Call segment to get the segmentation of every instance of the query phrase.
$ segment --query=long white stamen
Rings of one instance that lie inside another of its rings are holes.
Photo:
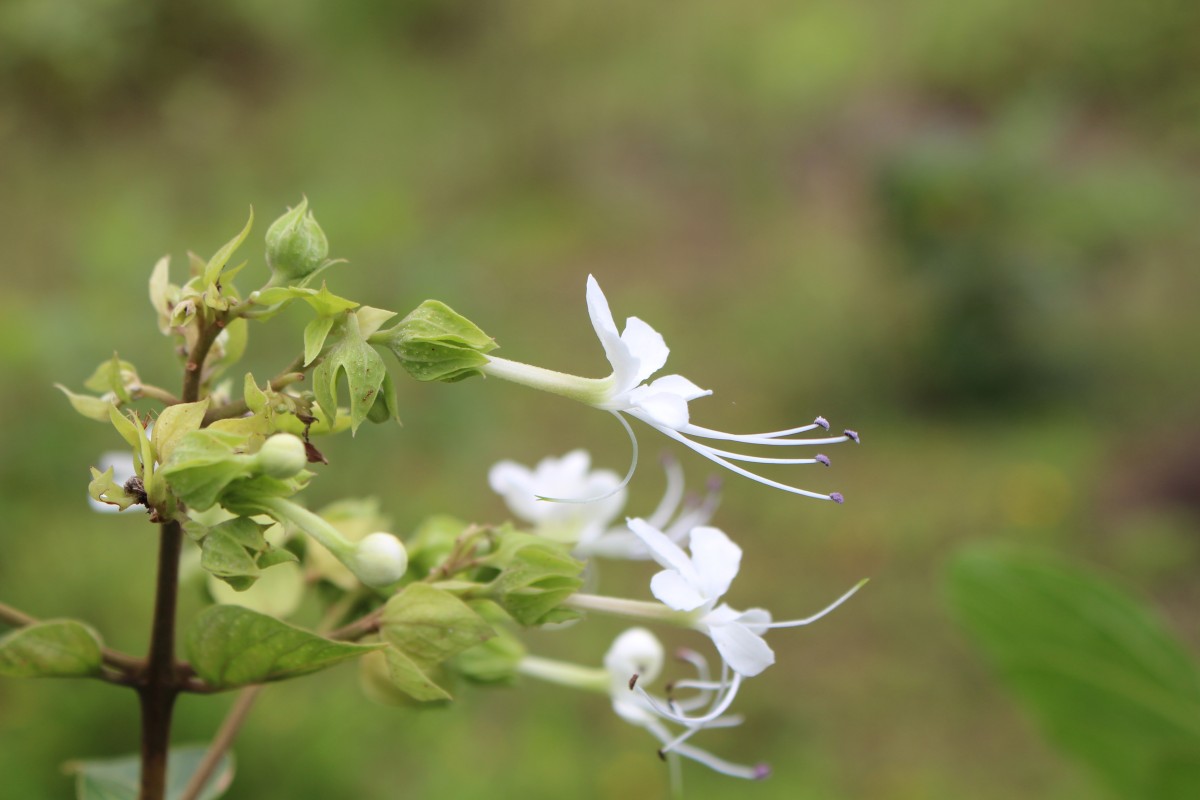
[[[774,628],[780,628],[804,626],[818,620],[833,611],[852,596],[867,583],[869,579],[864,579],[857,584],[827,607],[814,615],[803,619],[768,623],[755,627]]]
[[[690,423],[679,429],[680,432],[706,439],[732,441],[744,444],[753,444],[771,446],[803,446],[841,443],[852,440],[851,436],[845,434],[838,436],[807,439],[791,439],[757,435],[741,435],[724,433],[694,425]]]
[[[836,493],[827,495],[806,490],[766,478],[743,468],[713,453],[712,448],[692,441],[673,429],[656,425],[643,418],[647,423],[669,437],[678,441],[699,454],[735,473],[765,485],[792,493],[816,499],[829,500],[840,502],[841,495]]]
[[[682,467],[679,462],[668,456],[664,461],[663,465],[666,476],[666,489],[662,498],[653,513],[647,518],[647,522],[654,527],[662,530],[676,513],[684,496],[685,486],[685,479]]]
[[[702,715],[693,717],[678,713],[665,707],[641,687],[635,684],[633,688],[641,696],[650,703],[659,714],[665,718],[687,726],[701,725],[709,722],[719,717],[729,708],[736,696],[742,679],[741,674],[735,673],[725,692],[708,712]]]
[[[712,453],[732,460],[753,463],[785,465],[814,464],[826,464],[827,459],[822,457],[804,458],[780,458],[748,455],[704,446]]]
[[[536,499],[542,501],[569,504],[585,504],[597,502],[608,498],[623,490],[630,482],[637,467],[639,451],[637,438],[627,420],[620,414],[616,412],[610,412],[619,421],[626,431],[630,439],[632,450],[631,464],[625,476],[617,486],[608,492],[589,498],[583,499],[557,498],[539,495],[535,495]]]
[[[770,770],[764,765],[749,766],[736,764],[720,758],[708,752],[690,745],[681,745],[672,751],[673,752],[702,764],[715,771],[728,776],[751,780],[760,780],[769,776]]]
[[[748,434],[732,434],[689,424],[690,432],[706,438],[740,440],[747,437],[752,438],[776,438],[803,433],[820,428],[829,431],[829,425],[822,417],[818,417],[816,421],[806,425],[779,431]]]

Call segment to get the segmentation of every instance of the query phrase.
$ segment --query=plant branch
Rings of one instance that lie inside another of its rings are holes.
[[[383,609],[379,608],[348,624],[338,628],[328,633],[327,638],[336,640],[353,641],[364,637],[379,630]]]
[[[181,794],[178,800],[195,800],[208,782],[222,758],[232,745],[247,716],[263,687],[261,684],[244,689],[239,695],[221,725],[204,757]]]
[[[303,380],[306,374],[320,362],[319,358],[307,365],[304,364],[304,356],[300,355],[269,382],[270,390],[278,392],[290,385]],[[217,420],[242,416],[249,411],[246,401],[242,399],[227,403],[209,410],[204,417],[203,425],[207,426]]]
[[[149,398],[160,402],[167,406],[175,405],[181,402],[179,398],[170,392],[160,387],[144,383],[130,389],[133,395],[138,398]]]
[[[183,384],[180,401],[185,403],[194,402],[200,399],[200,391],[203,375],[203,367],[213,343],[225,326],[225,317],[221,314],[209,325],[201,324],[197,338],[185,364]]]
[[[150,645],[143,682],[139,689],[142,714],[142,732],[140,800],[160,800],[164,797],[172,711],[178,692],[175,655],[175,637],[179,560],[182,547],[183,531],[178,522],[173,520],[161,525],[158,571]]]

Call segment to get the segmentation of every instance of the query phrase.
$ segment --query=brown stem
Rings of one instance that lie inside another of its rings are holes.
[[[180,399],[168,391],[160,387],[147,384],[140,384],[132,393],[138,398],[144,397],[156,400],[168,406],[181,403]]]
[[[290,385],[304,379],[305,374],[316,366],[320,361],[320,357],[307,365],[304,364],[304,356],[300,355],[269,382],[270,389],[277,392]],[[211,409],[205,415],[203,425],[206,426],[218,420],[242,416],[249,411],[247,402],[243,399],[233,401]]]
[[[225,320],[223,316],[219,316],[211,325],[201,325],[199,334],[185,365],[183,384],[180,400],[185,403],[194,402],[200,399],[200,389],[203,376],[203,366],[210,350],[215,340],[225,325]]]
[[[191,777],[178,800],[196,800],[218,765],[221,758],[230,748],[263,686],[258,685],[246,688],[240,693],[210,745],[203,759]]]
[[[142,726],[140,800],[161,800],[165,795],[167,762],[173,706],[178,691],[175,656],[175,631],[179,564],[183,532],[178,522],[173,520],[161,526],[158,572],[150,645],[143,682],[139,689]]]
[[[383,609],[378,609],[358,619],[327,634],[327,638],[337,640],[354,641],[379,630]]]

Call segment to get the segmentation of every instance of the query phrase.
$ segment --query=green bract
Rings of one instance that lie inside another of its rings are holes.
[[[271,224],[266,233],[266,260],[278,282],[291,282],[300,280],[312,274],[324,264],[329,252],[328,240],[308,208],[308,203],[305,197],[301,203],[284,214]]]
[[[384,346],[393,353],[407,372],[417,380],[454,382],[481,373],[479,367],[487,363],[484,354],[496,349],[496,343],[474,324],[439,301],[427,300],[391,329],[381,331],[370,337],[371,343]]]

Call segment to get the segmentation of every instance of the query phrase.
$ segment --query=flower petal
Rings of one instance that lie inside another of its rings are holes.
[[[666,427],[677,430],[688,424],[689,416],[687,401],[679,396],[668,393],[655,393],[649,386],[639,386],[627,395],[629,405],[642,413],[636,415],[652,425]]]
[[[721,656],[731,669],[745,677],[752,677],[762,672],[775,661],[774,653],[764,640],[746,626],[735,621],[725,624],[709,625],[709,634]]]
[[[705,604],[707,599],[701,592],[698,587],[688,580],[676,570],[668,569],[655,574],[652,578],[650,586],[652,594],[659,600],[672,609],[679,611],[691,611]]]
[[[679,546],[666,537],[663,533],[639,518],[627,519],[628,527],[639,537],[649,550],[651,555],[655,561],[665,568],[676,570],[686,577],[698,578],[690,559]]]
[[[589,275],[586,295],[589,314],[594,329],[602,345],[608,360],[613,369],[613,375],[616,386],[615,393],[619,394],[628,390],[640,382],[636,377],[640,368],[640,362],[636,355],[632,353],[621,337],[605,296],[593,276]]]
[[[669,350],[662,336],[648,324],[636,317],[629,317],[626,321],[626,326],[620,338],[630,354],[639,361],[634,383],[641,383],[664,366],[669,354]]]
[[[658,378],[647,386],[654,392],[663,392],[676,395],[688,401],[712,394],[712,390],[704,390],[682,375],[674,374]]]
[[[725,594],[739,570],[742,551],[726,534],[717,528],[704,526],[695,528],[691,531],[689,547],[692,562],[701,581],[701,589],[710,600],[715,600]]]

